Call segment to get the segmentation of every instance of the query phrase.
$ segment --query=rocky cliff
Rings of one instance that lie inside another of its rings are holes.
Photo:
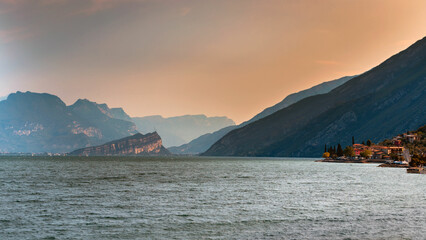
[[[152,132],[145,135],[138,133],[132,136],[106,143],[102,145],[91,147],[84,148],[73,151],[68,155],[77,156],[123,156],[146,155],[170,155],[169,151],[163,147],[161,138],[156,132]]]

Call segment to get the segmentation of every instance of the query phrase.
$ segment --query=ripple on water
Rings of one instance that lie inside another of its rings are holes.
[[[23,159],[0,157],[1,166],[0,173],[0,239],[201,239],[206,238],[217,239],[422,239],[426,233],[426,188],[424,176],[413,176],[397,169],[381,169],[373,165],[316,163],[309,159],[294,159],[180,158],[175,159],[113,158],[90,160],[93,158],[33,158]]]

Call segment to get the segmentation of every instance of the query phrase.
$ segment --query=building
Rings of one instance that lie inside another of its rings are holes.
[[[389,154],[394,154],[400,156],[402,156],[404,149],[404,147],[400,146],[392,146],[387,148],[390,150]]]
[[[412,142],[420,140],[420,136],[419,136],[416,134],[408,134],[404,133],[403,136],[405,139],[411,143],[414,143]]]
[[[401,156],[403,155],[404,147],[400,146],[394,146],[390,147],[375,145],[370,147],[366,145],[360,144],[354,144],[353,147],[355,155],[355,157],[360,157],[362,151],[368,150],[371,151],[372,155],[371,156],[372,159],[390,159],[390,156],[393,155]]]
[[[361,152],[369,148],[368,147],[368,146],[361,144],[353,144],[353,146],[352,146],[354,150],[355,157],[359,157]]]
[[[372,158],[375,159],[390,159],[390,149],[388,147],[380,146],[375,145],[370,147],[370,151],[372,152]]]
[[[397,146],[401,146],[401,140],[400,139],[402,138],[398,137],[397,138],[393,138],[392,141],[392,145]]]

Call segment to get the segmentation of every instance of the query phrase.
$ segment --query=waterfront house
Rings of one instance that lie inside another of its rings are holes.
[[[375,145],[369,147],[369,146],[361,144],[353,144],[353,146],[355,157],[359,158],[362,151],[368,150],[371,151],[372,155],[371,156],[372,159],[390,159],[390,155],[393,154],[400,156],[402,156],[402,154],[404,149],[403,147],[395,146],[390,147]]]

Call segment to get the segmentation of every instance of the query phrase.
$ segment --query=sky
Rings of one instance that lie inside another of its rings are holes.
[[[85,98],[114,107],[122,107],[131,116],[161,115],[166,117],[190,114],[205,114],[209,116],[227,116],[239,123],[249,119],[267,107],[274,105],[289,94],[306,89],[322,82],[367,71],[426,35],[426,1],[421,0],[188,0],[0,0],[0,97],[18,91],[46,92],[57,95],[69,105],[79,98]]]

